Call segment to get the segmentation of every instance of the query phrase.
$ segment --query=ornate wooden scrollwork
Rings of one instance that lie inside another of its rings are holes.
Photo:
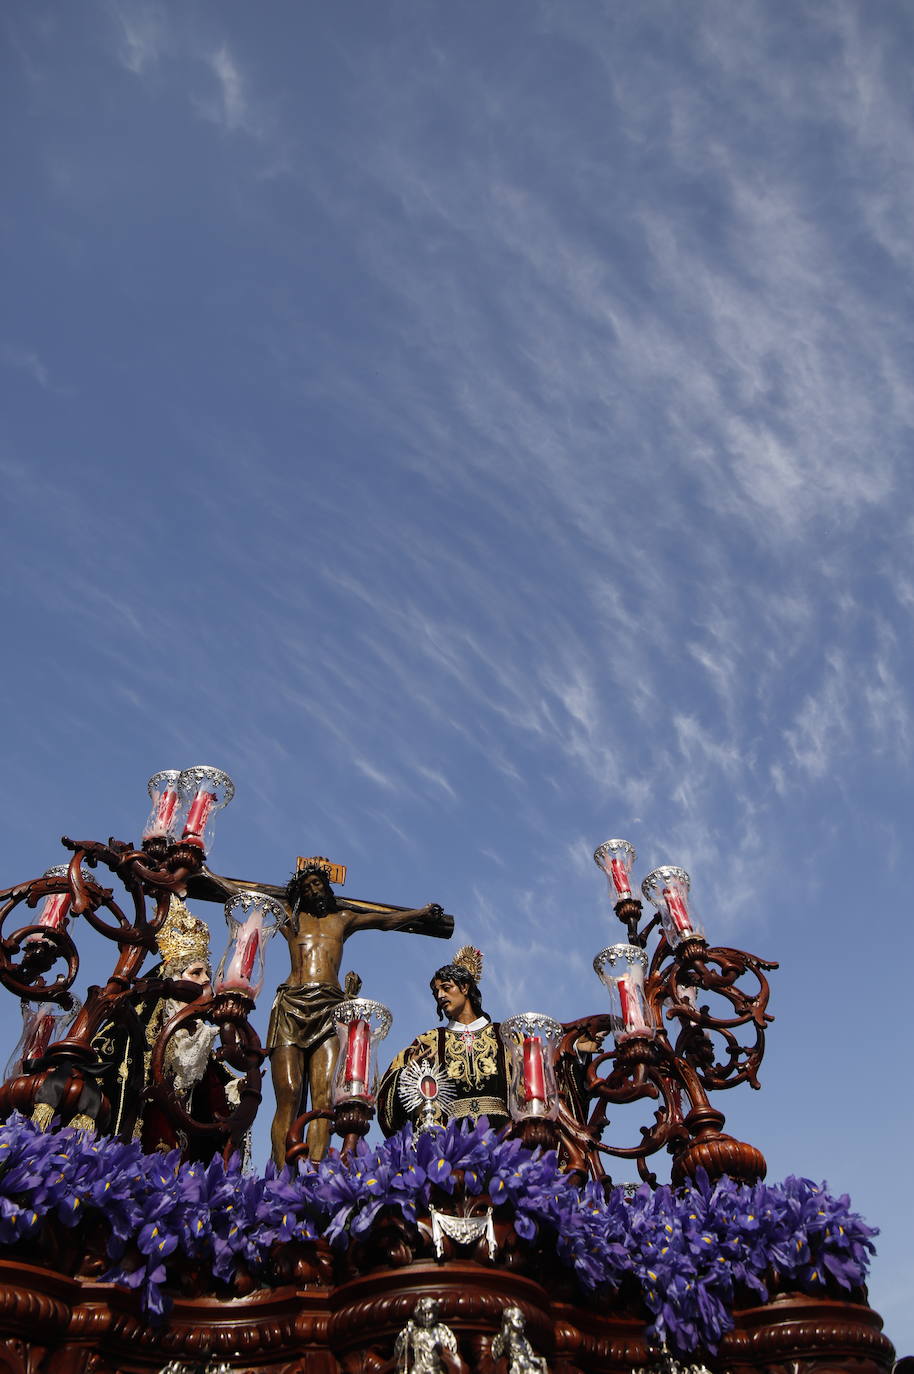
[[[156,1040],[150,1061],[147,1097],[158,1104],[180,1131],[194,1139],[216,1136],[225,1142],[226,1151],[237,1148],[244,1134],[252,1124],[261,1100],[262,1066],[264,1053],[257,1035],[246,1019],[253,1003],[235,994],[225,993],[199,997],[199,988],[193,988],[195,1000],[172,1016],[163,1027]],[[238,1080],[238,1104],[226,1114],[204,1121],[195,1117],[175,1089],[174,1075],[168,1070],[168,1054],[177,1037],[202,1021],[217,1028],[221,1042],[215,1058],[236,1068],[244,1076]],[[159,987],[160,994],[169,988],[172,996],[180,995],[181,984],[163,982]]]
[[[778,965],[739,950],[707,947],[700,937],[685,941],[675,950],[661,936],[643,989],[656,1029],[621,1037],[614,1048],[597,1052],[577,1078],[579,1086],[567,1095],[559,1114],[559,1132],[568,1167],[604,1177],[601,1155],[635,1160],[641,1177],[655,1187],[657,1180],[645,1161],[664,1148],[673,1156],[673,1181],[689,1176],[701,1165],[715,1178],[725,1172],[749,1180],[765,1176],[765,1162],[759,1151],[722,1133],[724,1117],[710,1105],[707,1093],[747,1083],[757,1088],[767,1025],[773,1018],[767,1011],[769,988],[765,973]],[[575,1046],[582,1037],[600,1041],[617,1028],[612,1015],[591,1015],[566,1024],[558,1055],[561,1075],[566,1083],[575,1079]],[[654,1121],[641,1128],[641,1141],[625,1146],[604,1138],[610,1127],[610,1106],[654,1100]],[[641,903],[629,899],[622,914],[636,943],[648,932],[636,932]],[[733,1015],[717,1016],[701,999],[701,993],[718,995],[731,1004]],[[742,1043],[736,1033],[743,1026],[751,1027],[750,1043]],[[672,1041],[664,1026],[678,1022],[679,1032]],[[740,986],[740,979],[747,975],[755,981],[749,990]],[[715,1051],[714,1036],[725,1046],[719,1058]]]
[[[38,1109],[42,1120],[69,1121],[132,1133],[140,1101],[122,1118],[115,1113],[104,1087],[106,1067],[95,1042],[107,1027],[122,1037],[133,1060],[142,1064],[148,1051],[136,1008],[159,994],[186,1001],[200,989],[138,977],[143,960],[156,949],[155,937],[167,919],[172,895],[185,891],[188,878],[202,867],[205,855],[199,847],[180,841],[138,849],[112,838],[106,843],[65,838],[61,840],[71,856],[65,872],[35,879],[0,892],[0,982],[24,1001],[51,1001],[65,1006],[80,964],[76,946],[68,930],[37,924],[22,926],[6,937],[3,928],[19,906],[34,908],[42,899],[60,893],[68,898],[67,920],[81,919],[117,946],[118,958],[105,986],[93,987],[65,1037],[50,1044],[36,1064],[0,1088],[0,1114],[16,1109],[28,1115]],[[152,1053],[150,1095],[177,1129],[196,1136],[217,1136],[235,1146],[252,1121],[260,1100],[262,1049],[247,1019],[252,1004],[243,998],[222,996],[179,1012],[165,1027]],[[203,1018],[219,1028],[222,1044],[218,1055],[241,1071],[240,1101],[233,1111],[206,1123],[195,1119],[172,1089],[163,1066],[169,1040],[191,1022]],[[126,910],[87,872],[105,866],[124,887],[128,900]],[[62,958],[67,970],[49,982],[45,976]]]

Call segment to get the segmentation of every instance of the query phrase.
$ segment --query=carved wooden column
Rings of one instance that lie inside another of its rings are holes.
[[[30,1374],[42,1365],[48,1355],[67,1330],[71,1315],[71,1308],[79,1289],[78,1283],[60,1274],[12,1259],[0,1259],[0,1374]]]
[[[84,1285],[84,1305],[74,1308],[72,1338],[84,1337],[92,1332],[93,1357],[88,1368],[102,1374],[109,1370],[134,1374],[151,1374],[173,1360],[195,1369],[211,1361],[258,1374],[295,1374],[306,1369],[311,1374],[337,1374],[337,1366],[327,1346],[329,1321],[328,1290],[287,1287],[260,1291],[247,1298],[221,1299],[208,1297],[176,1299],[165,1323],[156,1326],[141,1316],[134,1296],[109,1285]],[[62,1367],[53,1374],[72,1374]],[[107,1320],[100,1319],[100,1309],[107,1313]]]
[[[882,1331],[883,1321],[873,1309],[861,1303],[794,1293],[774,1297],[767,1304],[735,1312],[736,1326],[723,1340],[718,1363],[734,1374],[744,1370],[769,1374],[813,1374],[817,1371],[844,1371],[848,1374],[885,1374],[892,1367],[894,1347]]]

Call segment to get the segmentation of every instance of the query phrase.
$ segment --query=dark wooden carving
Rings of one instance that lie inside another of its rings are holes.
[[[790,1374],[802,1374],[793,1366],[810,1363],[816,1371],[844,1371],[848,1374],[877,1374],[890,1366],[894,1356],[893,1347],[883,1332],[881,1317],[862,1302],[853,1302],[786,1292],[766,1304],[736,1313],[737,1327],[725,1337],[721,1351],[730,1369],[775,1371],[786,1365]]]
[[[684,941],[675,950],[661,936],[643,988],[657,1033],[634,1034],[594,1055],[579,1081],[574,1072],[575,1046],[581,1037],[599,1041],[614,1029],[610,1015],[592,1014],[568,1023],[556,1058],[564,1090],[557,1123],[562,1157],[568,1170],[602,1179],[604,1156],[633,1159],[643,1180],[656,1187],[657,1180],[645,1161],[664,1148],[673,1156],[672,1182],[693,1178],[700,1166],[713,1180],[727,1174],[748,1183],[765,1177],[766,1165],[761,1151],[722,1132],[725,1116],[710,1105],[708,1094],[747,1082],[756,1089],[765,1043],[765,1028],[773,1018],[767,1010],[769,989],[765,973],[778,965],[742,951],[723,947],[708,947],[699,936]],[[628,1147],[603,1139],[609,1128],[609,1107],[646,1098],[656,1102],[653,1122],[641,1130],[641,1141]],[[641,903],[631,898],[616,903],[616,913],[628,928],[630,942],[643,948],[657,917],[640,931]],[[718,1015],[701,999],[709,993],[730,1006]],[[750,980],[748,989],[739,985],[741,979]]]
[[[142,1316],[136,1295],[108,1284],[73,1279],[9,1257],[0,1261],[0,1374],[156,1374],[173,1360],[195,1374],[219,1362],[249,1374],[383,1374],[392,1370],[393,1343],[422,1296],[435,1296],[443,1319],[456,1334],[463,1364],[478,1374],[502,1374],[490,1354],[506,1306],[520,1306],[533,1347],[547,1358],[551,1374],[630,1374],[656,1363],[645,1337],[646,1315],[621,1294],[598,1302],[566,1301],[550,1285],[492,1262],[415,1260],[396,1268],[378,1268],[338,1283],[280,1286],[230,1300],[176,1298],[166,1321],[157,1325]],[[888,1374],[894,1354],[879,1317],[863,1302],[785,1292],[765,1304],[736,1310],[734,1326],[715,1357],[699,1352],[693,1358],[721,1374]]]
[[[62,844],[73,854],[66,873],[34,880],[0,891],[0,984],[25,1001],[54,1001],[72,1007],[69,990],[80,965],[77,951],[69,932],[30,924],[5,935],[7,920],[19,909],[33,908],[50,894],[68,894],[70,915],[77,916],[117,946],[117,961],[104,986],[93,986],[65,1038],[49,1045],[40,1060],[29,1063],[28,1070],[0,1086],[0,1118],[15,1110],[31,1116],[36,1106],[65,1123],[108,1129],[112,1112],[104,1085],[104,1066],[94,1046],[95,1038],[104,1025],[113,1026],[129,1040],[140,1060],[146,1047],[136,1008],[148,998],[166,997],[195,1004],[177,1013],[165,1027],[153,1052],[148,1095],[173,1128],[188,1140],[230,1153],[248,1129],[260,1102],[262,1049],[247,1019],[254,1003],[240,996],[219,995],[200,998],[197,985],[138,976],[146,956],[155,950],[155,937],[167,917],[171,894],[183,891],[190,876],[201,868],[204,854],[194,843],[151,844],[140,850],[117,840],[77,842],[62,836]],[[167,1040],[186,1024],[202,1019],[220,1028],[222,1057],[244,1074],[239,1107],[203,1123],[190,1116],[178,1098],[164,1068]],[[129,917],[107,889],[85,871],[106,866],[127,891]],[[121,1122],[120,1137],[131,1139],[138,1103],[131,1118]],[[62,961],[67,967],[51,981],[45,976]]]

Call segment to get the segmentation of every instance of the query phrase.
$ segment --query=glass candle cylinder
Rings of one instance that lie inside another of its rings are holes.
[[[656,869],[647,876],[642,883],[642,893],[655,906],[660,914],[663,931],[670,946],[675,948],[686,939],[704,938],[702,929],[690,907],[689,900],[690,877],[682,867],[667,865]]]
[[[623,899],[633,897],[631,870],[637,856],[634,847],[627,841],[620,839],[610,839],[598,847],[594,853],[594,861],[607,876],[611,900],[614,904]]]
[[[33,1067],[44,1055],[49,1045],[62,1037],[82,1006],[74,997],[70,1009],[63,1009],[58,1003],[44,1002],[36,1004],[22,1003],[21,1007],[23,1024],[21,1034],[4,1071],[6,1081],[24,1072],[31,1072]]]
[[[68,890],[61,893],[50,894],[45,897],[36,918],[36,923],[48,929],[63,930],[68,925],[71,896]],[[53,865],[44,873],[43,877],[65,877],[68,872],[68,864]]]
[[[500,1036],[507,1052],[509,1073],[508,1107],[513,1120],[522,1120],[533,1116],[555,1118],[558,1113],[558,1095],[555,1078],[555,1056],[565,1028],[552,1018],[537,1012],[526,1012],[508,1018],[500,1026]]]
[[[232,800],[235,789],[231,778],[223,771],[213,767],[201,765],[181,771],[178,785],[182,801],[187,807],[181,838],[187,843],[199,846],[208,852],[212,845],[214,815]]]
[[[629,944],[616,944],[602,951],[594,958],[594,968],[610,995],[612,1029],[617,1044],[632,1036],[650,1037],[655,1034],[654,1019],[644,993],[644,978],[648,957],[640,947]]]
[[[364,998],[354,998],[341,1002],[333,1012],[338,1040],[338,1054],[332,1089],[333,1104],[356,1100],[373,1103],[376,1098],[378,1081],[377,1046],[386,1036],[392,1024],[392,1017],[389,1009],[375,1000]]]
[[[265,893],[252,890],[235,894],[225,903],[225,916],[229,931],[229,943],[217,970],[215,989],[217,993],[236,991],[256,1000],[262,988],[266,946],[277,926],[285,917],[285,910],[279,903]]]
[[[174,839],[178,832],[178,827],[183,811],[182,798],[179,784],[181,776],[180,770],[169,769],[158,772],[149,779],[147,787],[152,804],[152,808],[142,834],[143,842],[154,839],[169,840]]]
[[[33,923],[48,929],[61,931],[66,929],[70,919],[69,914],[71,902],[71,896],[68,890],[61,893],[48,894],[43,900]],[[69,864],[59,864],[51,867],[43,873],[43,877],[67,877]],[[91,880],[91,875],[83,865],[80,871],[85,880]],[[37,932],[27,937],[27,942],[40,940],[41,936]]]

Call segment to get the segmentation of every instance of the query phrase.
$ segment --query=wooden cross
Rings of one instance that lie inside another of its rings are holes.
[[[286,886],[227,877],[213,873],[205,866],[187,881],[187,895],[189,899],[224,904],[229,897],[240,892],[255,890],[260,891],[280,901],[286,900]],[[403,932],[421,934],[444,939],[452,938],[456,918],[446,913],[437,919],[431,916],[418,919],[398,928]],[[299,856],[296,867],[298,871],[312,864],[320,866],[327,872],[330,882],[341,886],[345,881],[348,868],[320,856],[305,858]],[[349,909],[387,913],[409,910],[409,906],[400,906],[347,897],[339,903]]]

